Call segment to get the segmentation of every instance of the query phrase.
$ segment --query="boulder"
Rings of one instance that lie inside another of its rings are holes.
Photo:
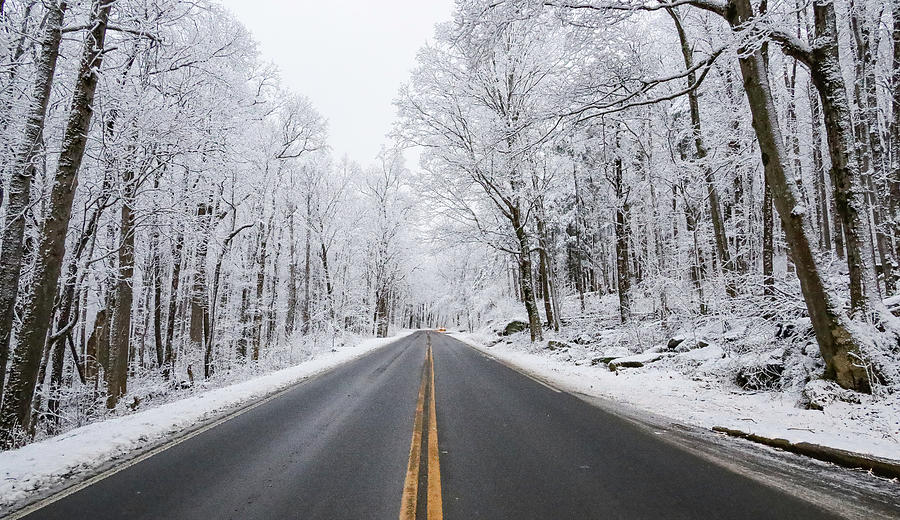
[[[675,336],[670,339],[667,343],[667,350],[673,351],[686,340],[684,336]]]
[[[703,348],[710,345],[710,342],[702,338],[693,338],[695,337],[688,338],[682,335],[678,335],[671,338],[666,345],[665,350],[672,352],[686,352],[694,349]]]
[[[777,323],[776,328],[775,337],[781,339],[786,339],[794,336],[796,332],[796,326],[792,323]]]
[[[518,320],[513,320],[507,324],[503,330],[500,334],[502,336],[507,336],[528,330],[529,326],[526,322]]]
[[[599,364],[609,364],[613,360],[618,358],[615,356],[607,356],[603,357],[595,357],[591,359],[591,366],[595,366]]]
[[[834,382],[820,379],[816,379],[809,382],[803,389],[801,402],[806,408],[814,410],[824,410],[825,407],[837,401],[855,404],[861,404],[860,396],[855,392],[842,388]]]
[[[566,343],[554,340],[550,340],[544,348],[547,350],[554,351],[558,350],[561,351],[565,351],[569,349],[570,345],[566,344]]]
[[[588,345],[594,343],[595,339],[591,336],[585,333],[583,333],[572,339],[572,342],[578,345]]]
[[[608,364],[610,370],[614,371],[620,368],[635,368],[645,366],[643,365],[657,361],[667,356],[666,353],[654,352],[647,352],[645,353],[612,359]]]
[[[889,311],[895,316],[900,317],[900,295],[887,298],[884,302]]]
[[[756,359],[751,362],[740,367],[735,378],[735,383],[742,388],[746,390],[766,390],[776,388],[780,383],[785,369],[785,365],[781,357],[770,356]]]
[[[776,328],[775,337],[778,339],[789,339],[795,337],[811,337],[813,333],[809,318],[799,318],[795,320],[787,322],[780,322],[776,324]]]

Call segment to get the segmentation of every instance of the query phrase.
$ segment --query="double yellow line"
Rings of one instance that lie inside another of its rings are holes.
[[[427,520],[442,520],[442,505],[436,413],[434,381],[434,365],[430,339],[426,336],[428,344],[424,366],[417,400],[409,458],[401,502],[399,520],[415,520],[417,516],[419,493],[419,483],[422,463],[423,432],[427,423],[427,457],[426,461],[427,473],[426,479],[427,487],[425,496],[426,504],[425,512]],[[428,415],[425,414],[426,399],[428,403]]]

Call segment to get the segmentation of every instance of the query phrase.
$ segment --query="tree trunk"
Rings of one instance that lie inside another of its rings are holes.
[[[695,145],[696,157],[700,161],[704,176],[710,207],[710,216],[713,226],[716,250],[720,263],[727,276],[726,284],[727,292],[732,297],[736,295],[736,287],[727,274],[734,270],[727,241],[724,222],[721,212],[718,191],[712,169],[706,160],[708,154],[702,134],[698,94],[696,89],[691,89],[688,93],[693,139]],[[674,9],[667,9],[675,24],[680,40],[683,59],[687,70],[691,70],[694,66],[692,49],[688,41],[679,16]],[[695,75],[692,71],[687,76],[688,86],[696,83]]]
[[[307,193],[306,201],[307,213],[307,223],[305,237],[304,266],[304,291],[301,314],[302,320],[303,334],[309,333],[310,327],[311,269],[311,229],[310,225],[312,217],[311,212],[311,193]]]
[[[25,117],[24,134],[16,154],[15,162],[12,166],[7,193],[0,262],[0,401],[2,401],[14,316],[14,312],[23,260],[23,243],[25,224],[25,215],[30,205],[31,180],[36,170],[35,166],[40,152],[45,118],[58,56],[61,37],[61,30],[67,5],[66,1],[45,3],[47,11],[41,43],[41,49],[35,64],[37,74],[32,87],[31,103]]]
[[[66,275],[57,297],[56,326],[52,329],[54,333],[50,341],[53,352],[53,357],[48,404],[48,409],[54,424],[58,424],[59,392],[61,388],[66,340],[71,340],[71,330],[78,318],[79,311],[78,288],[81,284],[79,280],[79,265],[85,252],[93,241],[99,226],[100,217],[106,208],[110,193],[109,176],[104,178],[100,196],[96,201],[96,206],[82,232],[71,256]],[[73,350],[73,357],[76,361],[76,367],[83,383],[86,383],[83,368],[77,361],[77,356]]]
[[[889,176],[889,191],[890,195],[889,209],[891,217],[892,229],[895,241],[895,258],[900,258],[900,3],[894,1],[893,6],[893,25],[892,29],[893,51],[891,96],[892,108],[892,116],[890,126],[890,156],[891,160]]]
[[[53,304],[65,250],[65,239],[78,180],[78,173],[83,157],[93,110],[93,101],[98,78],[96,73],[100,69],[108,19],[113,0],[93,0],[90,24],[91,28],[86,37],[58,162],[55,180],[50,196],[47,216],[42,226],[32,284],[32,298],[26,308],[18,347],[13,358],[9,384],[0,413],[0,440],[5,448],[11,445],[17,428],[28,429],[31,417],[31,405],[44,344],[52,318]]]
[[[173,345],[173,341],[175,326],[175,320],[178,309],[178,300],[181,271],[182,253],[184,237],[183,229],[179,228],[175,235],[174,239],[172,255],[173,259],[173,264],[171,272],[171,279],[166,331],[165,348],[165,356],[163,374],[164,378],[168,380],[174,372],[174,366],[175,358]]]
[[[519,264],[520,285],[529,322],[531,342],[542,341],[542,329],[534,292],[532,270],[532,265],[529,238],[522,222],[519,207],[515,206],[511,214],[511,221],[519,246],[518,264]]]
[[[278,267],[281,254],[282,240],[277,240],[275,254],[273,262],[273,269],[272,278],[270,284],[270,289],[269,300],[266,312],[266,343],[269,344],[273,341],[276,330],[276,322],[277,314],[275,306],[277,298],[277,289],[279,282],[279,271]]]
[[[159,248],[159,234],[158,227],[154,230],[151,246],[152,269],[153,285],[153,325],[154,341],[157,366],[161,371],[165,371],[166,367],[165,344],[163,339],[162,318],[162,311],[163,303],[162,296],[163,292],[162,287],[163,283],[162,274],[162,259]]]
[[[859,174],[865,188],[865,198],[871,211],[866,213],[875,234],[875,244],[878,253],[885,285],[885,295],[891,295],[894,291],[893,268],[893,248],[884,226],[885,216],[882,193],[888,189],[885,182],[884,146],[881,138],[877,93],[875,63],[872,48],[877,49],[879,40],[877,31],[872,35],[865,11],[865,3],[851,2],[850,17],[852,30],[854,37],[856,61],[855,66],[856,80],[853,86],[853,93],[857,109],[854,127]]]
[[[811,77],[819,92],[822,103],[828,146],[832,164],[831,177],[836,204],[844,226],[850,283],[851,315],[869,321],[872,313],[883,311],[874,267],[867,252],[871,250],[871,235],[866,224],[866,211],[865,191],[856,155],[854,151],[857,141],[854,135],[850,107],[840,65],[836,23],[833,0],[815,0],[813,5],[815,16],[816,45],[812,54]]]
[[[821,109],[818,97],[811,83],[808,87],[808,95],[810,108],[812,140],[811,146],[817,198],[817,222],[820,228],[820,249],[827,251],[831,250],[832,245],[831,232],[832,223],[829,214],[829,204],[828,193],[826,188],[824,160],[822,146],[821,126],[822,118]]]
[[[12,38],[9,29],[5,29],[8,41],[4,58],[5,80],[2,90],[3,95],[0,101],[0,113],[7,116],[12,113],[17,101],[16,96],[11,95],[10,87],[16,84],[19,73],[26,61],[22,59],[26,52],[34,54],[34,43],[39,40],[29,30],[32,19],[32,12],[38,4],[37,0],[30,0],[25,4],[20,20],[20,25],[17,37]],[[16,143],[8,141],[0,144],[0,153],[5,157],[11,158],[15,156]],[[0,134],[9,137],[8,129],[11,122],[10,117],[0,118]],[[0,182],[0,208],[3,208],[5,176]],[[0,23],[7,27],[11,28],[10,20],[4,19],[2,8],[0,8]],[[55,1],[43,5],[50,8],[55,7]],[[48,20],[46,16],[43,21],[45,29]],[[15,38],[15,45],[11,42]]]
[[[574,278],[575,284],[579,297],[580,308],[583,314],[585,310],[585,290],[586,282],[584,274],[583,257],[583,236],[584,230],[582,212],[583,201],[580,193],[576,163],[573,162],[573,173],[575,204],[575,260],[574,265],[575,274]]]
[[[209,238],[213,206],[204,202],[200,202],[196,214],[200,228],[196,245],[195,269],[191,294],[190,319],[190,341],[195,344],[204,344],[205,336],[204,330],[208,312],[208,304],[206,268]]]
[[[288,337],[293,333],[296,321],[297,299],[297,265],[295,235],[294,215],[296,208],[292,203],[289,207],[288,221],[289,241],[288,285],[287,308],[285,319],[285,336]]]
[[[762,226],[763,230],[762,249],[762,268],[764,295],[770,297],[774,296],[774,231],[772,191],[769,185],[768,180],[764,179],[764,192],[762,214]]]
[[[796,80],[797,64],[796,60],[791,60],[793,62],[789,73],[785,65],[784,78],[785,89],[787,93],[787,108],[785,116],[785,125],[787,129],[787,136],[786,149],[789,151],[791,167],[790,169],[797,187],[798,194],[803,205],[808,208],[810,206],[807,192],[804,185],[802,167],[799,132],[796,109]]]
[[[260,244],[257,256],[256,289],[254,302],[252,306],[253,310],[253,333],[252,360],[256,362],[259,358],[260,346],[262,337],[263,315],[264,304],[263,301],[265,282],[265,274],[267,255],[267,251],[268,233],[271,229],[271,222],[268,228],[261,221],[259,230],[260,238]]]
[[[382,338],[387,337],[389,322],[389,291],[387,287],[378,287],[376,291],[375,320],[376,328],[375,326],[376,337]]]
[[[753,124],[759,144],[766,177],[773,195],[773,202],[781,219],[790,252],[820,349],[826,364],[826,375],[834,379],[843,387],[866,391],[870,390],[867,370],[856,363],[860,340],[832,296],[826,289],[812,247],[813,235],[805,223],[804,211],[794,183],[789,182],[785,173],[786,156],[772,96],[767,67],[761,49],[741,49],[739,59],[746,92],[753,117]],[[736,29],[752,22],[755,16],[749,0],[734,0],[732,8],[726,13],[729,23]]]
[[[219,307],[219,293],[222,265],[225,258],[229,251],[234,238],[244,230],[252,227],[252,224],[246,224],[232,230],[223,242],[222,249],[216,263],[213,280],[212,289],[212,305],[208,315],[205,338],[204,371],[204,377],[207,379],[211,377],[214,371],[213,358],[215,343],[215,328],[217,316],[217,311]]]
[[[539,264],[538,268],[542,293],[544,302],[546,322],[547,326],[558,330],[558,320],[554,313],[553,302],[551,295],[550,266],[550,260],[548,252],[549,242],[546,236],[547,231],[543,216],[542,202],[538,201],[539,207],[538,212],[542,215],[537,217],[537,228],[539,244]]]
[[[324,240],[321,244],[320,253],[326,287],[326,304],[328,307],[329,317],[333,320],[335,316],[333,296],[333,290],[329,268],[328,259],[328,252]]]
[[[123,195],[120,219],[120,236],[118,252],[118,273],[116,277],[116,304],[112,312],[109,367],[106,373],[107,391],[107,408],[115,408],[119,400],[127,391],[128,364],[131,341],[130,337],[132,316],[134,263],[135,259],[135,218],[133,208],[136,188],[134,174],[131,165],[126,165],[122,172],[122,187]]]
[[[631,280],[629,266],[630,204],[628,200],[629,194],[625,192],[623,180],[623,168],[622,161],[618,149],[614,164],[614,186],[616,198],[615,217],[615,238],[616,264],[617,270],[616,275],[620,312],[620,319],[623,324],[629,322],[631,318],[631,301],[630,288]],[[616,139],[618,148],[618,135]]]

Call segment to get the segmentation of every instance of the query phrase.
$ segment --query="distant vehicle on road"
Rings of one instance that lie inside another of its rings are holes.
[[[447,329],[443,327],[440,327],[436,329],[436,332],[446,332]]]

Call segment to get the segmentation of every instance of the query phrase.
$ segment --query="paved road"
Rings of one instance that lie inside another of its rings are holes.
[[[425,518],[428,483],[439,469],[443,516],[448,519],[771,518],[829,518],[828,514],[809,503],[732,472],[663,441],[649,432],[576,398],[543,385],[442,334],[419,332],[302,384],[272,400],[28,515],[27,519],[396,519],[411,483],[420,518]],[[432,344],[434,388],[427,384],[426,343]],[[422,448],[419,478],[407,478],[416,448]],[[429,449],[429,429],[435,429],[440,450]],[[428,400],[435,398],[436,426],[428,417]],[[415,426],[424,429],[418,447],[413,434]]]

